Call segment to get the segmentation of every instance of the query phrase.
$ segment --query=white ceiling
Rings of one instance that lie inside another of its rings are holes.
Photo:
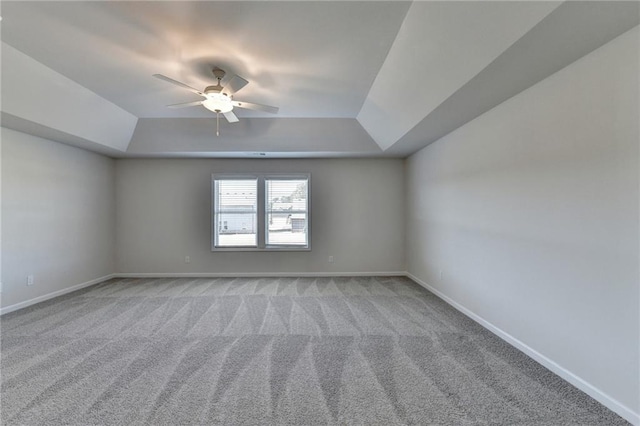
[[[260,152],[283,157],[393,155],[406,156],[454,128],[503,101],[607,41],[638,24],[637,2],[628,2],[460,2],[342,1],[167,1],[155,2],[109,1],[4,1],[0,2],[2,51],[2,125],[115,156],[245,156]],[[251,82],[237,94],[235,99],[280,106],[278,116],[235,108],[241,123],[221,123],[221,136],[216,139],[214,115],[203,107],[170,110],[164,105],[200,99],[197,95],[151,77],[158,72],[200,89],[215,82],[209,69],[216,65]],[[490,79],[486,75],[514,76],[510,69],[527,67],[527,49],[534,47],[536,54],[537,71],[511,84],[503,84],[505,77]],[[573,36],[583,22],[594,37]],[[468,86],[482,76],[482,91]],[[117,143],[110,143],[111,129],[118,128]],[[560,42],[564,48],[560,56],[554,47]],[[441,109],[454,99],[456,108]],[[89,127],[100,129],[99,137]]]
[[[210,117],[211,113],[204,108],[168,109],[164,105],[201,99],[196,95],[151,77],[156,73],[164,74],[201,90],[216,82],[210,68],[218,66],[251,82],[236,97],[241,100],[280,106],[279,117],[356,117],[408,10],[409,2],[171,2],[84,2],[80,1],[58,2],[2,2],[2,40],[50,68],[66,76],[138,117]],[[240,110],[237,116],[273,117],[269,114]]]

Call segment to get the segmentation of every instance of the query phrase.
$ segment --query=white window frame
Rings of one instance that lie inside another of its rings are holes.
[[[211,187],[211,249],[214,252],[227,251],[311,251],[311,173],[257,173],[253,174],[239,173],[225,173],[223,174],[212,174]],[[216,191],[215,186],[216,180],[246,180],[253,179],[257,180],[257,246],[216,246],[217,239],[216,208]],[[307,246],[295,245],[282,245],[284,244],[270,245],[266,244],[268,228],[268,215],[266,191],[266,180],[307,180],[307,226],[306,230],[307,236]]]

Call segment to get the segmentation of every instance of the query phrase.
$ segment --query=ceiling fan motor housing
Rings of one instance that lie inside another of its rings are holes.
[[[207,95],[215,93],[219,93],[222,91],[223,87],[218,83],[217,85],[208,86],[204,89],[203,93],[204,93]]]

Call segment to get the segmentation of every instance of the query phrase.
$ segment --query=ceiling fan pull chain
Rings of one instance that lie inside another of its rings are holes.
[[[219,136],[219,113],[216,113],[216,136]]]

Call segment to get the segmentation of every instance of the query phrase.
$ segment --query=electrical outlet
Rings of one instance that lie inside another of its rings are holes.
[[[190,262],[190,256],[185,256],[185,263],[189,264]]]
[[[328,257],[328,262],[330,263],[334,263],[334,255],[333,257],[332,255]]]
[[[28,275],[27,278],[27,286],[30,286],[34,284],[34,276],[32,275]]]

